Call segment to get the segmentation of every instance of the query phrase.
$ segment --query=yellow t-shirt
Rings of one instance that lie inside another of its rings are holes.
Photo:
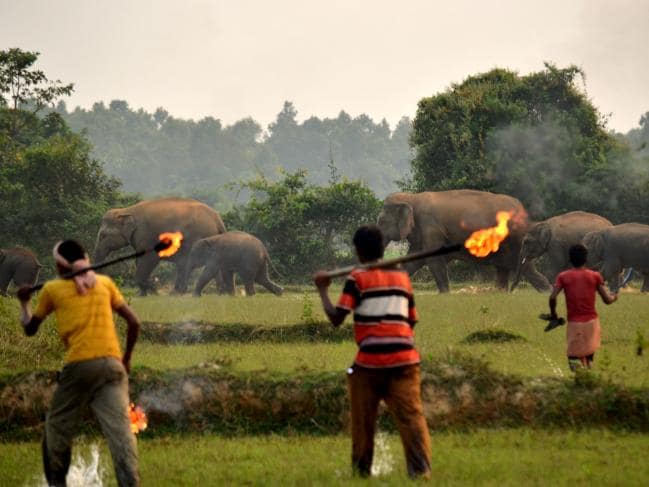
[[[98,274],[95,286],[84,295],[78,294],[74,281],[59,279],[47,282],[40,293],[38,304],[33,315],[44,320],[50,313],[55,312],[58,331],[66,350],[65,362],[67,363],[111,356],[121,359],[121,353],[112,312],[124,304],[124,299],[117,287],[110,277]]]

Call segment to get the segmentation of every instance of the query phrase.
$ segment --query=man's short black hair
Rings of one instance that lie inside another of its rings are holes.
[[[586,264],[588,252],[587,249],[584,245],[580,244],[576,244],[569,248],[569,259],[571,263],[574,267],[581,267]]]
[[[74,240],[65,240],[59,245],[58,249],[58,253],[64,258],[71,264],[78,260],[85,258],[86,253],[84,249],[81,244]]]
[[[356,230],[353,238],[353,242],[358,255],[369,261],[379,259],[383,257],[384,250],[383,241],[383,234],[377,225],[363,225]]]

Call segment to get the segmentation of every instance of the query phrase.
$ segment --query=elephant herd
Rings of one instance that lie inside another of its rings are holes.
[[[451,190],[438,192],[394,193],[386,197],[377,222],[384,235],[386,245],[391,241],[408,241],[409,253],[464,242],[474,230],[494,226],[497,211],[508,211],[512,216],[508,224],[509,234],[496,252],[484,258],[476,258],[464,250],[451,254],[408,263],[404,268],[411,274],[427,264],[441,293],[449,291],[448,262],[457,259],[492,265],[496,270],[496,287],[507,290],[513,275],[512,291],[524,277],[539,291],[547,291],[557,274],[568,267],[568,247],[581,242],[589,249],[589,266],[598,269],[613,290],[617,290],[622,269],[632,268],[644,276],[642,291],[649,291],[649,226],[636,223],[615,225],[601,216],[577,210],[538,222],[529,222],[523,204],[512,196],[472,190]],[[251,234],[235,231],[227,232],[218,212],[195,200],[178,198],[163,198],[142,201],[129,207],[109,210],[103,217],[97,236],[93,256],[95,263],[104,260],[110,253],[129,246],[137,250],[153,247],[161,233],[168,231],[181,231],[184,237],[183,244],[176,254],[167,259],[176,265],[174,292],[185,293],[193,269],[204,267],[193,292],[198,296],[211,280],[216,281],[219,292],[234,294],[234,274],[238,273],[249,296],[255,293],[254,284],[259,284],[279,296],[283,289],[269,279],[270,258],[264,244]],[[23,248],[0,249],[0,293],[5,294],[11,280],[15,285],[34,284],[41,266],[33,253]],[[142,295],[151,290],[150,275],[161,259],[154,253],[147,253],[136,260],[135,280]],[[535,261],[543,255],[547,262],[546,276],[536,270]]]
[[[510,196],[471,190],[451,190],[451,191],[391,194],[385,200],[378,222],[387,242],[408,240],[410,252],[462,242],[475,230],[495,225],[495,213],[500,210],[514,212],[508,226],[510,233],[497,252],[486,258],[475,258],[464,250],[441,257],[405,264],[410,274],[427,263],[440,292],[449,292],[449,283],[447,265],[450,260],[459,259],[493,265],[496,269],[496,287],[507,290],[510,273],[514,275],[512,291],[523,276],[539,291],[547,291],[559,272],[570,267],[568,260],[568,249],[579,242],[587,246],[589,258],[587,265],[600,271],[611,289],[617,291],[623,269],[633,269],[644,276],[642,292],[649,291],[649,226],[636,223],[613,224],[601,216],[581,211],[575,211],[556,216],[540,222],[529,222],[524,208],[520,201]],[[535,269],[535,260],[545,255],[547,262],[546,277]]]
[[[137,250],[153,247],[158,241],[161,233],[171,231],[183,232],[183,242],[178,252],[166,260],[175,264],[176,270],[174,293],[186,292],[191,271],[198,267],[205,267],[193,294],[198,295],[210,280],[215,279],[220,292],[234,293],[234,274],[238,272],[249,296],[255,293],[254,283],[258,283],[277,295],[282,294],[282,288],[271,281],[268,274],[270,259],[265,247],[258,238],[243,232],[227,232],[219,213],[204,204],[194,200],[178,198],[165,198],[142,201],[129,207],[109,210],[104,214],[97,236],[92,260],[98,262],[106,259],[110,253],[129,246]],[[0,291],[6,293],[7,286],[12,279],[15,285],[33,284],[36,280],[40,266],[33,253],[25,249],[2,249],[0,253]],[[151,290],[150,275],[161,259],[155,252],[148,252],[136,260],[135,280],[142,296]]]

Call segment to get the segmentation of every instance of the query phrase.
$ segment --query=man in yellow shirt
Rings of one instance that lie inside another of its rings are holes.
[[[43,444],[43,462],[48,485],[65,486],[71,457],[71,448],[81,408],[89,405],[98,419],[112,456],[118,484],[122,486],[139,486],[136,442],[129,421],[128,377],[132,352],[139,333],[139,320],[124,300],[116,285],[109,277],[89,271],[71,279],[57,279],[47,282],[42,290],[37,307],[32,315],[29,288],[21,288],[18,293],[22,308],[21,319],[26,335],[34,336],[42,322],[50,313],[55,312],[58,332],[66,348],[65,365],[60,374],[46,420]],[[72,239],[56,244],[54,251],[58,274],[62,276],[89,266],[89,259],[82,246]],[[125,319],[128,325],[126,349],[122,356],[113,318],[113,310]]]

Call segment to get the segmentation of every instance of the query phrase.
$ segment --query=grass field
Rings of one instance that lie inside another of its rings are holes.
[[[161,295],[142,298],[126,295],[146,326],[200,322],[233,329],[226,340],[189,344],[166,345],[142,338],[136,348],[132,365],[160,370],[180,369],[211,362],[234,372],[262,371],[266,374],[296,375],[317,371],[344,371],[354,358],[355,346],[351,339],[300,337],[288,333],[294,325],[315,324],[327,328],[317,295],[310,287],[289,292],[279,298],[262,292],[253,298],[206,295],[200,298]],[[645,485],[649,466],[641,457],[649,445],[648,435],[606,430],[554,430],[519,429],[434,432],[434,480],[441,485],[541,485],[570,484]],[[424,360],[442,358],[456,351],[487,362],[496,371],[524,377],[570,377],[565,358],[565,330],[561,328],[546,334],[537,315],[547,310],[547,296],[524,288],[510,295],[475,286],[458,287],[449,295],[439,295],[429,286],[417,286],[416,301],[420,316],[416,339]],[[144,485],[286,484],[299,485],[361,483],[349,476],[349,439],[345,436],[244,436],[233,438],[191,435],[140,439],[141,467]],[[649,336],[649,297],[631,289],[624,292],[618,302],[608,307],[598,303],[603,329],[603,349],[597,354],[595,371],[608,380],[634,387],[649,388],[649,356],[637,356],[638,334]],[[16,301],[0,297],[0,375],[37,369],[54,370],[62,364],[62,348],[50,319],[34,338],[23,337],[17,321],[18,307]],[[0,442],[0,485],[38,485],[40,458],[37,442]],[[376,479],[382,485],[400,485],[406,481],[402,451],[397,437],[389,434],[376,455],[381,459],[387,444],[391,457],[391,470]],[[521,337],[520,341],[467,343],[464,339],[475,331],[502,330]],[[107,485],[115,485],[105,446],[101,447],[103,464],[108,467]],[[246,327],[254,331],[241,335],[233,331]],[[88,452],[88,440],[83,440],[79,450]],[[333,298],[341,291],[337,286],[330,291]],[[287,330],[286,340],[282,340],[282,329]],[[261,336],[281,337],[269,340]]]
[[[432,435],[433,453],[433,482],[437,485],[645,485],[649,474],[649,464],[642,457],[649,447],[649,437],[645,435],[594,430],[578,432],[562,432],[531,430],[478,430],[468,433],[440,433]],[[236,438],[201,436],[169,437],[139,441],[140,466],[143,485],[169,486],[223,485],[367,485],[367,481],[353,478],[350,473],[349,457],[350,439],[340,435],[322,437],[300,436],[271,436]],[[0,444],[0,485],[38,485],[41,472],[38,443]],[[408,483],[401,446],[397,436],[381,435],[375,456],[375,466],[379,469],[377,478],[368,483],[374,485],[401,485]],[[99,441],[105,485],[115,485],[112,467],[105,444]],[[98,440],[83,439],[74,447],[89,461],[90,443]]]
[[[547,310],[547,296],[528,289],[509,294],[484,291],[470,285],[447,295],[440,295],[429,288],[418,290],[416,294],[420,320],[416,328],[418,348],[425,359],[445,356],[451,349],[479,358],[501,372],[529,377],[569,375],[565,358],[565,328],[560,328],[545,334],[538,314]],[[353,359],[355,347],[352,341],[291,341],[286,343],[258,340],[252,335],[238,340],[187,345],[162,345],[141,340],[134,355],[133,365],[158,369],[183,368],[205,362],[225,364],[234,371],[274,371],[290,373],[311,370],[343,371]],[[161,295],[143,298],[130,298],[133,307],[144,322],[173,323],[200,321],[222,326],[247,325],[262,328],[286,327],[310,321],[325,321],[317,295],[311,290],[300,293],[288,293],[279,298],[268,294],[259,294],[252,298],[206,295],[200,298]],[[598,303],[603,329],[603,347],[596,357],[596,369],[615,381],[638,387],[649,387],[649,357],[636,355],[639,332],[649,337],[649,297],[632,290],[623,293],[619,301],[610,306]],[[2,298],[4,324],[0,329],[0,374],[36,368],[55,369],[61,364],[62,349],[53,329],[53,321],[46,322],[36,338],[29,339],[21,336],[19,327],[9,319],[9,315],[18,316],[16,303]],[[464,339],[473,331],[503,329],[524,339],[505,343],[463,343]],[[330,295],[336,296],[340,288],[333,288]]]

